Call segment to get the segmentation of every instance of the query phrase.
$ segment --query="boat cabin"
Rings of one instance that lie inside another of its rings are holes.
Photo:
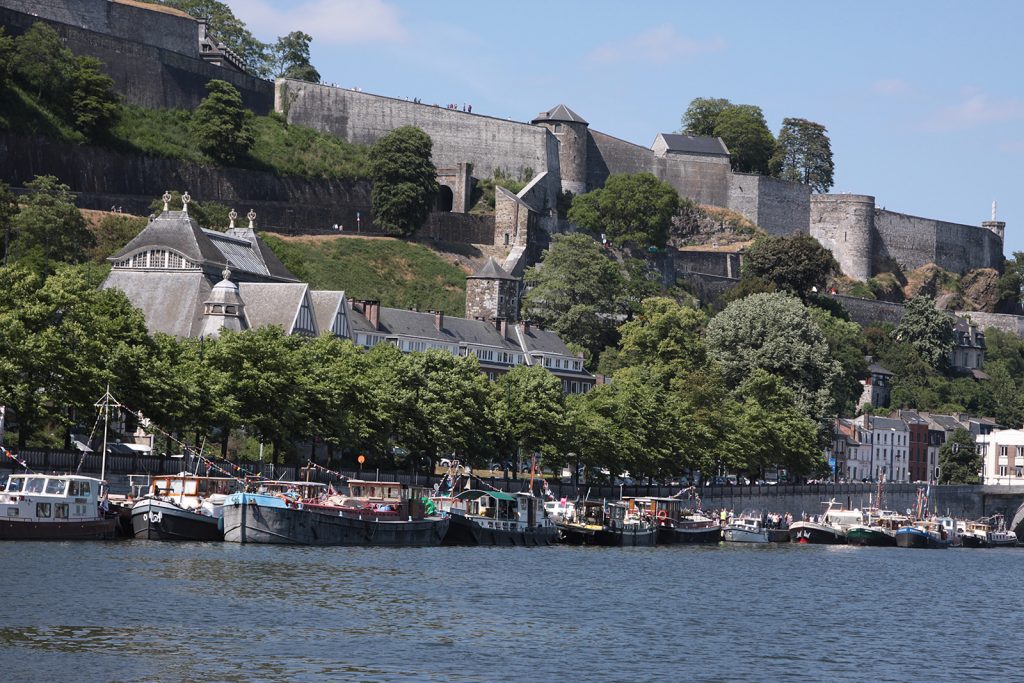
[[[370,502],[385,501],[397,501],[403,499],[403,484],[396,482],[369,481],[350,479],[348,481],[349,495],[354,498],[359,498]]]
[[[78,520],[94,520],[102,516],[99,507],[103,490],[103,481],[94,478],[74,475],[11,474],[8,478],[5,491],[0,496],[0,516],[8,521],[63,522]]]
[[[237,479],[225,477],[208,477],[194,476],[187,473],[181,473],[177,475],[154,477],[150,485],[150,493],[164,497],[178,497],[178,496],[207,498],[213,494],[228,495],[236,489]]]
[[[460,493],[454,498],[456,502],[463,501],[465,506],[465,515],[470,516],[480,516],[499,520],[518,521],[519,515],[517,498],[510,494],[499,491],[468,490]]]

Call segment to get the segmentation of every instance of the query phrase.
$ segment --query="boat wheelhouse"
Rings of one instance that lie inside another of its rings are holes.
[[[523,492],[512,494],[501,491],[469,489],[441,502],[442,509],[447,509],[451,521],[449,529],[444,541],[444,545],[548,545],[554,542],[558,532],[555,523],[547,516],[541,500],[532,494]]]
[[[118,522],[116,514],[108,514],[105,508],[105,484],[99,479],[77,475],[39,474],[12,474],[8,478],[5,490],[0,496],[0,539],[50,540],[105,539],[115,537]]]

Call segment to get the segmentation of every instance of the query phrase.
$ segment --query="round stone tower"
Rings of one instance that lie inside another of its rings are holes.
[[[561,181],[561,189],[578,195],[587,192],[587,152],[589,137],[589,123],[565,105],[560,104],[555,107],[538,115],[531,123],[545,127],[555,136],[559,144],[559,162]]]
[[[519,299],[519,279],[509,274],[491,257],[479,270],[466,278],[466,319],[498,320],[512,323],[518,319]]]
[[[863,281],[869,279],[873,275],[875,197],[866,195],[840,194],[811,195],[810,216],[810,234],[832,253],[838,262],[843,273],[852,278]]]

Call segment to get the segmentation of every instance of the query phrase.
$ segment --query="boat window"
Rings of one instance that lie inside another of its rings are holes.
[[[69,506],[65,503],[61,503],[59,504],[55,504],[54,509],[54,517],[57,518],[67,519]]]
[[[185,495],[196,495],[198,486],[198,481],[193,480],[185,482]]]
[[[19,516],[20,512],[19,513],[19,508],[15,507],[8,507],[7,512],[8,517],[15,517]]]
[[[91,486],[90,482],[82,481],[79,486],[80,496],[89,496],[91,493]]]
[[[167,488],[169,492],[174,494],[178,494],[182,493],[184,489],[182,481],[178,480],[171,480]]]
[[[67,482],[65,480],[57,479],[49,479],[46,483],[45,491],[47,494],[58,495],[63,495],[65,491]]]
[[[79,482],[74,480],[69,482],[69,490],[68,495],[75,497],[80,495],[80,491]]]
[[[40,477],[34,477],[29,479],[28,479],[25,491],[28,493],[40,493],[44,491],[45,479]]]
[[[51,513],[51,503],[36,503],[36,517],[41,518],[46,518],[50,517]]]
[[[7,493],[16,492],[20,492],[24,484],[24,479],[20,477],[11,477],[8,482],[6,489]]]

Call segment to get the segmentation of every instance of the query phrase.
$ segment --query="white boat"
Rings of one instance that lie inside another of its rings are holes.
[[[745,511],[726,525],[723,531],[723,538],[725,542],[742,543],[767,543],[771,541],[768,529],[763,525],[763,515],[756,511]]]
[[[223,534],[222,518],[224,500],[239,486],[236,479],[224,477],[203,477],[184,472],[177,475],[155,477],[152,482],[150,493],[138,500],[132,507],[131,516],[133,536],[138,539],[211,541],[222,540]]]
[[[797,543],[826,544],[839,544],[846,543],[848,530],[852,527],[866,524],[864,512],[858,509],[848,510],[836,505],[835,499],[828,502],[822,504],[828,506],[823,514],[814,519],[795,522],[789,525],[790,541]]]
[[[38,474],[12,474],[8,478],[5,490],[0,496],[0,539],[43,540],[102,539],[115,538],[118,522],[116,514],[107,512],[103,480],[78,475]]]

